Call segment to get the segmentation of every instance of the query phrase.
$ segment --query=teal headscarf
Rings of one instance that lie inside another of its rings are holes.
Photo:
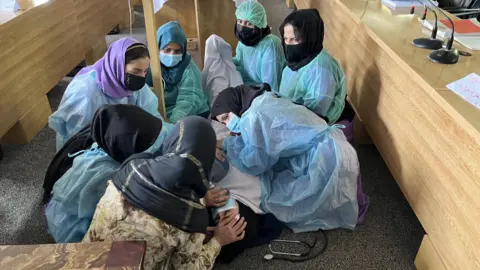
[[[159,50],[161,50],[166,47],[170,43],[176,43],[180,45],[183,53],[182,60],[180,63],[173,67],[167,67],[161,64],[162,73],[162,77],[165,82],[165,92],[171,92],[178,88],[176,86],[181,80],[184,72],[190,63],[191,57],[187,52],[187,38],[181,27],[179,23],[175,21],[172,21],[165,24],[158,28],[157,33],[157,39]],[[152,87],[152,80],[151,73],[149,73],[147,79],[147,83]]]
[[[246,20],[253,24],[255,26],[261,29],[266,28],[267,26],[267,19],[266,12],[263,6],[259,3],[255,1],[250,0],[241,4],[237,9],[235,14],[237,19]]]

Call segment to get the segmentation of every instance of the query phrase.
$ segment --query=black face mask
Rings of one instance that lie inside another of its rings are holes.
[[[247,46],[254,46],[260,42],[263,39],[264,35],[261,30],[257,28],[258,27],[252,29],[252,28],[245,27],[238,24],[235,24],[235,28],[234,30],[236,38],[242,43]]]
[[[297,63],[309,57],[309,54],[308,49],[305,43],[300,43],[302,44],[290,45],[286,45],[285,43],[285,53],[286,59],[288,63]]]
[[[143,87],[146,83],[146,78],[142,76],[138,76],[133,74],[127,73],[125,75],[125,87],[131,91],[137,91],[143,88]]]

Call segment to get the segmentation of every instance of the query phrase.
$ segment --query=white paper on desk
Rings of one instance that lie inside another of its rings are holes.
[[[20,10],[20,5],[19,7],[18,1],[14,0],[0,0],[0,11],[3,12],[15,12],[19,10]]]
[[[480,109],[480,77],[477,73],[472,73],[467,76],[461,79],[451,83],[447,85],[447,89],[448,88],[460,96],[467,101],[475,106]]]
[[[168,0],[153,0],[154,12],[157,13],[163,6]]]

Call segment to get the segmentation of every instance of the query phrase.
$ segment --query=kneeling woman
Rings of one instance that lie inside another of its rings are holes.
[[[112,240],[146,240],[147,246],[144,265],[145,269],[211,269],[222,246],[242,239],[247,225],[243,218],[238,218],[234,215],[226,215],[215,228],[213,238],[204,245],[209,219],[207,210],[199,201],[207,192],[211,185],[208,180],[215,157],[215,134],[208,121],[199,117],[188,117],[178,122],[164,144],[164,156],[155,156],[148,154],[135,155],[125,161],[120,170],[109,184],[108,188],[98,205],[90,228],[84,239],[84,242]]]
[[[187,51],[187,38],[180,25],[176,22],[168,22],[160,27],[157,31],[158,46],[160,51],[160,58],[162,74],[162,78],[164,83],[164,96],[168,120],[173,123],[187,116],[198,115],[207,118],[209,113],[208,100],[202,88],[201,73],[199,69],[190,56]],[[147,82],[151,87],[153,84],[150,72],[147,77]]]
[[[357,223],[363,219],[368,203],[359,180],[359,165],[356,153],[341,131],[335,126],[329,126],[325,121],[303,106],[294,104],[290,100],[276,97],[273,93],[265,93],[242,86],[224,90],[218,96],[212,108],[212,118],[224,123],[236,136],[227,137],[217,145],[224,150],[227,160],[242,172],[259,177],[261,182],[261,208],[264,212],[272,214],[296,232],[341,228],[354,229]]]
[[[67,87],[57,111],[49,117],[49,127],[56,131],[56,151],[60,150],[67,140],[91,122],[97,109],[104,105],[123,104],[135,105],[161,119],[158,109],[158,99],[145,83],[145,77],[149,68],[150,60],[148,49],[137,41],[130,38],[125,38],[112,43],[105,55],[92,66],[87,67],[81,70]]]
[[[283,72],[279,91],[277,93],[281,96],[289,99],[296,103],[302,104],[315,113],[325,119],[331,124],[344,119],[339,119],[345,107],[346,87],[345,74],[338,62],[323,48],[324,30],[324,24],[317,9],[306,9],[296,11],[287,16],[280,28],[280,32],[283,39],[283,45],[288,65]]]
[[[44,203],[46,203],[46,217],[49,231],[57,243],[68,243],[81,241],[89,227],[97,205],[107,186],[107,182],[116,172],[120,167],[121,163],[131,155],[142,152],[153,145],[162,129],[162,120],[135,106],[119,104],[120,105],[105,105],[97,111],[91,124],[72,137],[56,155],[48,168],[44,184]]]

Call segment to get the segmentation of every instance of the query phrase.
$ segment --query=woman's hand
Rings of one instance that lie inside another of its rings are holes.
[[[216,144],[217,149],[222,149],[223,147],[223,143],[224,139],[219,139],[221,140],[217,140],[217,146]]]
[[[205,199],[205,203],[207,207],[220,207],[226,204],[226,203],[229,198],[229,193],[227,189],[223,189],[220,187],[215,187],[215,188],[208,190],[204,199]]]
[[[216,158],[222,162],[226,161],[225,160],[225,156],[224,152],[217,148],[216,151]]]
[[[217,241],[222,247],[224,246],[243,239],[245,235],[245,230],[247,223],[244,218],[237,215],[227,215],[223,218],[222,218],[216,227],[214,233],[214,237]]]

